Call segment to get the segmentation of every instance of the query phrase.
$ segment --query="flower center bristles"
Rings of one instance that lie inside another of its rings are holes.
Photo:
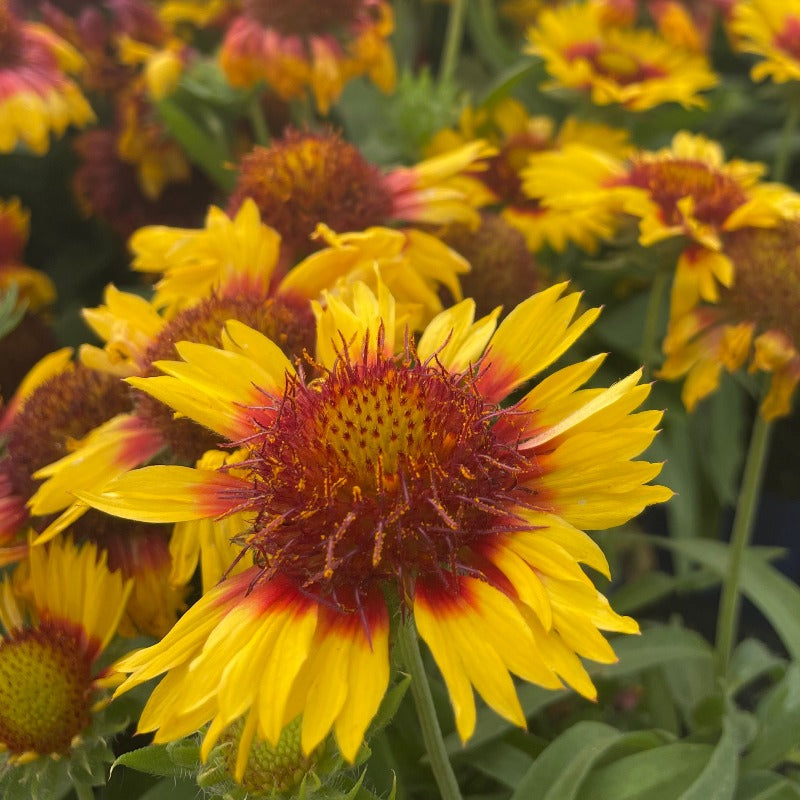
[[[131,410],[130,389],[116,377],[94,371],[76,364],[73,368],[52,377],[36,389],[27,400],[12,424],[6,445],[8,460],[5,467],[17,492],[24,496],[32,496],[39,484],[31,477],[34,472],[68,454],[71,441],[81,439],[93,429],[117,414]]]
[[[782,331],[790,337],[795,347],[800,347],[800,228],[800,222],[786,222],[774,229],[748,228],[733,232],[726,237],[725,250],[733,262],[735,270],[735,283],[730,289],[723,292],[721,302],[734,310],[739,319],[757,321],[762,330],[775,329]]]
[[[487,533],[515,526],[514,509],[525,503],[525,494],[517,485],[521,474],[530,475],[534,468],[513,448],[495,441],[491,424],[505,411],[485,403],[477,391],[471,374],[452,374],[435,362],[422,364],[408,357],[400,361],[379,357],[354,363],[344,358],[324,377],[307,385],[300,377],[289,382],[275,421],[253,441],[254,457],[236,468],[249,468],[253,481],[252,495],[243,504],[259,513],[252,531],[242,538],[267,578],[279,574],[350,611],[362,592],[377,582],[396,581],[402,597],[412,591],[415,576],[471,571],[465,547]]]
[[[75,635],[54,622],[44,622],[40,627],[15,632],[0,645],[0,742],[14,754],[32,752],[44,755],[68,753],[72,739],[86,727],[90,720],[91,664]]]
[[[720,227],[735,209],[744,204],[747,198],[741,186],[731,177],[700,162],[687,159],[676,159],[663,161],[634,161],[626,177],[618,183],[644,189],[661,209],[665,224],[676,225],[681,224],[682,216],[676,203],[688,195],[694,199],[694,216],[700,221]]]
[[[212,296],[178,314],[164,329],[146,353],[143,374],[149,376],[161,374],[151,363],[160,360],[177,359],[176,342],[186,341],[219,346],[221,330],[228,319],[236,319],[261,332],[278,344],[289,358],[301,356],[304,350],[313,350],[313,313],[308,299],[285,296],[268,297],[238,294],[233,296]],[[195,461],[206,451],[219,446],[220,439],[203,427],[189,420],[175,418],[172,409],[143,392],[136,392],[136,414],[159,428],[178,460],[189,462]]]
[[[347,27],[357,19],[358,13],[364,4],[363,0],[326,0],[322,3],[317,0],[245,0],[243,7],[244,14],[258,21],[262,26],[272,28],[284,35],[309,35],[331,33]]]

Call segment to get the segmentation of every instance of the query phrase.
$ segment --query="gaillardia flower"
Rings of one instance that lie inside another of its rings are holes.
[[[752,53],[762,58],[751,69],[752,80],[759,81],[770,78],[777,83],[800,80],[800,0],[738,0],[733,6],[729,27],[734,48],[740,51]]]
[[[365,73],[382,91],[391,92],[395,83],[395,65],[388,39],[393,30],[393,18],[390,4],[382,0],[332,0],[322,3],[309,0],[244,0],[240,14],[230,24],[223,43],[220,58],[223,70],[233,86],[252,86],[262,79],[284,100],[301,97],[310,89],[320,113],[325,114],[338,98],[346,82]]]
[[[717,299],[720,286],[729,286],[733,279],[733,266],[725,248],[725,234],[739,229],[772,227],[800,212],[800,197],[783,184],[759,182],[766,168],[761,164],[737,160],[726,161],[720,145],[701,136],[682,131],[675,135],[670,146],[654,152],[639,151],[626,160],[616,159],[597,149],[582,145],[570,145],[560,151],[533,155],[525,172],[525,189],[547,206],[562,209],[595,209],[638,218],[639,243],[647,247],[670,237],[681,236],[688,240],[678,260],[672,291],[672,317],[682,315],[701,298],[712,302]]]
[[[468,193],[479,206],[495,206],[503,219],[522,233],[529,249],[535,253],[547,244],[561,253],[571,241],[588,251],[595,251],[598,240],[609,237],[615,229],[614,215],[597,209],[559,208],[546,207],[524,190],[523,175],[530,155],[559,149],[570,143],[584,143],[607,151],[612,156],[623,158],[630,150],[627,132],[604,125],[567,118],[557,130],[553,120],[545,116],[531,116],[520,102],[512,98],[504,98],[488,108],[465,108],[461,115],[458,128],[441,130],[432,139],[427,149],[428,154],[442,156],[477,140],[487,140],[497,151],[479,163],[477,170],[465,169],[466,175],[461,178],[462,186],[469,180],[475,185]]]
[[[302,256],[315,248],[309,239],[319,223],[324,223],[338,233],[363,230],[372,226],[396,222],[441,224],[460,221],[477,226],[479,219],[475,208],[482,202],[465,186],[464,172],[486,169],[485,159],[495,151],[482,140],[472,141],[449,152],[425,160],[411,167],[400,167],[384,172],[366,160],[356,147],[331,131],[316,133],[291,130],[268,147],[257,146],[243,157],[238,167],[238,176],[228,204],[229,213],[236,212],[247,198],[254,199],[264,222],[277,230],[290,256]]]
[[[333,730],[342,755],[352,762],[388,685],[390,625],[397,605],[412,615],[447,683],[461,739],[469,739],[476,725],[475,688],[493,709],[518,725],[526,724],[510,673],[552,689],[568,684],[592,699],[596,692],[578,656],[611,663],[616,657],[599,630],[637,632],[634,620],[616,614],[579,566],[582,562],[608,575],[603,553],[583,530],[617,526],[672,492],[650,482],[662,466],[632,459],[654,439],[661,412],[635,410],[650,392],[635,373],[607,389],[580,389],[604,360],[599,356],[559,370],[537,383],[509,408],[502,403],[560,357],[597,317],[598,308],[574,318],[581,296],[557,285],[524,301],[496,327],[496,314],[474,321],[474,304],[468,299],[437,315],[415,343],[409,334],[397,350],[393,299],[381,283],[376,296],[364,284],[355,288],[350,305],[331,295],[317,310],[317,356],[296,366],[268,339],[235,321],[227,324],[221,349],[184,342],[177,347],[182,360],[158,363],[164,376],[128,381],[217,432],[239,449],[234,471],[155,466],[131,472],[80,498],[105,512],[139,520],[174,521],[242,514],[247,521],[234,541],[253,558],[253,567],[218,584],[194,605],[160,643],[122,659],[117,668],[130,674],[120,692],[166,672],[141,715],[139,730],[156,732],[157,742],[183,736],[210,722],[202,747],[206,755],[232,723],[244,721],[236,772],[240,780],[254,735],[275,743],[285,726],[302,714],[301,746],[308,754]]]
[[[94,120],[94,113],[79,88],[66,74],[79,71],[83,65],[83,58],[69,44],[43,25],[24,22],[16,18],[9,9],[7,0],[0,0],[0,153],[12,152],[21,141],[38,155],[46,153],[49,147],[50,133],[61,136],[70,124],[82,127]]]
[[[10,762],[27,762],[39,757],[62,757],[70,755],[92,724],[93,712],[100,707],[104,673],[96,669],[95,663],[114,635],[131,588],[118,573],[112,574],[93,546],[76,547],[71,543],[58,543],[46,548],[33,548],[30,559],[30,604],[16,598],[9,578],[3,579],[0,615],[5,632],[0,643],[0,748],[7,752]]]
[[[605,9],[601,3],[594,2],[575,3],[543,11],[528,32],[529,52],[543,58],[547,72],[555,79],[546,88],[564,87],[588,93],[596,105],[619,104],[633,111],[643,111],[667,102],[676,102],[686,107],[702,106],[706,103],[698,93],[714,86],[718,82],[704,55],[688,49],[679,48],[652,30],[624,27],[604,21]]]
[[[800,304],[800,221],[794,220],[769,229],[747,228],[728,234],[725,250],[733,264],[735,277],[731,286],[722,290],[715,305],[699,303],[682,315],[672,319],[663,346],[667,358],[658,376],[672,380],[687,376],[682,391],[683,401],[689,410],[718,387],[723,367],[732,373],[749,362],[749,371],[771,373],[771,383],[760,409],[762,416],[768,420],[791,414],[793,397],[800,379],[800,322],[797,311]]]

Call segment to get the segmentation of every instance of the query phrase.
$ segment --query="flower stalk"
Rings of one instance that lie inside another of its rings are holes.
[[[758,413],[753,428],[732,529],[727,570],[723,582],[717,623],[716,652],[718,674],[722,676],[726,674],[737,635],[741,603],[740,583],[743,555],[750,541],[768,456],[771,424]]]
[[[443,53],[439,75],[439,84],[444,85],[450,82],[453,77],[457,63],[462,41],[467,7],[467,0],[452,0],[448,20]]]
[[[423,738],[437,785],[439,788],[442,800],[461,800],[461,793],[451,764],[448,757],[434,705],[430,687],[422,660],[413,618],[409,615],[407,620],[399,626],[397,636],[397,646],[402,662],[411,677],[411,690],[421,727]]]

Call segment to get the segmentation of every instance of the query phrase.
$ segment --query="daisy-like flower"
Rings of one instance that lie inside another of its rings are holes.
[[[81,128],[94,120],[94,113],[79,88],[67,75],[83,68],[83,60],[79,53],[45,26],[21,21],[10,10],[7,0],[0,0],[0,153],[12,152],[21,142],[38,155],[48,152],[51,132],[60,137],[71,123]]]
[[[0,295],[12,285],[17,287],[19,301],[25,303],[27,307],[34,311],[51,304],[55,298],[55,287],[47,275],[22,263],[23,252],[28,238],[30,214],[22,206],[18,198],[12,198],[7,201],[0,200]]]
[[[546,116],[531,116],[520,102],[512,98],[504,98],[489,108],[465,108],[461,115],[458,128],[442,130],[435,135],[427,149],[432,156],[447,154],[479,139],[487,140],[498,151],[479,164],[480,170],[467,170],[461,182],[469,181],[473,183],[468,192],[475,200],[475,205],[496,205],[501,216],[523,234],[530,250],[535,253],[547,244],[561,253],[571,241],[588,251],[595,251],[598,240],[610,236],[615,228],[613,215],[593,210],[547,208],[524,191],[522,174],[530,155],[558,149],[570,143],[581,142],[598,147],[620,159],[630,151],[627,132],[604,125],[567,118],[556,133],[554,121]]]
[[[478,226],[477,208],[485,198],[475,198],[472,185],[463,178],[467,171],[485,169],[485,159],[495,152],[482,140],[473,141],[449,152],[427,159],[412,167],[399,167],[385,173],[365,159],[356,147],[331,131],[320,133],[290,131],[267,147],[257,146],[241,160],[236,183],[228,204],[229,212],[235,212],[248,197],[256,202],[263,220],[281,234],[284,246],[292,257],[306,255],[313,246],[309,238],[321,221],[337,232],[356,231],[393,222],[444,224],[459,221]]]
[[[0,565],[23,561],[29,556],[29,535],[43,532],[51,521],[53,512],[70,504],[75,499],[64,487],[50,485],[41,491],[40,484],[49,474],[46,466],[86,447],[97,427],[114,430],[117,438],[108,437],[106,460],[119,470],[140,464],[163,446],[149,430],[132,430],[126,422],[132,404],[128,388],[115,377],[71,362],[71,350],[66,348],[48,355],[32,369],[0,418],[5,451],[0,459]],[[107,556],[109,568],[136,582],[123,617],[123,632],[127,635],[143,632],[157,636],[167,632],[183,605],[183,588],[170,585],[171,565],[167,527],[124,524],[92,511],[66,520],[63,525],[77,542],[91,541]],[[80,479],[91,487],[99,478],[91,474],[92,463],[86,463]]]
[[[152,301],[108,287],[105,306],[83,312],[88,323],[105,343],[104,349],[86,345],[81,350],[82,363],[113,376],[158,376],[158,361],[176,358],[175,343],[183,340],[217,345],[224,321],[234,318],[264,333],[280,348],[281,358],[295,358],[314,348],[312,302],[327,288],[347,298],[355,281],[368,279],[375,286],[378,276],[397,291],[398,314],[413,331],[420,328],[443,309],[438,290],[445,286],[454,298],[461,299],[458,276],[469,268],[464,259],[434,237],[419,231],[402,231],[379,228],[339,236],[321,227],[320,234],[329,244],[283,275],[279,264],[280,236],[261,222],[254,202],[248,199],[232,220],[220,208],[210,208],[204,229],[188,230],[156,226],[140,230],[131,240],[135,268],[163,273]],[[64,456],[36,472],[36,477],[46,479],[28,502],[32,511],[40,516],[61,512],[37,540],[44,542],[78,520],[87,508],[75,500],[74,491],[81,489],[99,490],[106,481],[165,452],[173,463],[223,465],[227,458],[216,450],[222,441],[189,420],[176,420],[168,406],[138,391],[128,414],[109,415]],[[200,559],[205,587],[215,584],[227,567],[218,554],[229,550],[229,524],[201,523],[177,526],[170,543],[173,559],[172,583],[182,585],[188,581]]]
[[[684,236],[688,243],[679,257],[672,289],[672,317],[681,316],[701,298],[714,302],[718,297],[720,285],[730,286],[733,279],[733,264],[726,253],[724,233],[747,228],[769,228],[800,213],[800,197],[782,184],[759,182],[766,169],[762,164],[737,160],[726,161],[720,145],[699,135],[680,132],[674,136],[670,146],[654,152],[640,151],[626,160],[616,159],[601,151],[582,145],[572,145],[559,151],[531,156],[525,175],[526,190],[549,207],[564,209],[595,209],[638,218],[639,242],[645,247],[674,236]]]
[[[71,542],[33,550],[30,558],[28,587],[25,600],[15,597],[11,581],[7,576],[1,585],[0,616],[5,633],[0,640],[0,750],[5,752],[0,788],[7,792],[9,785],[36,781],[36,776],[61,769],[63,780],[69,772],[75,782],[91,782],[90,771],[97,768],[97,747],[109,733],[117,733],[122,726],[109,727],[102,719],[102,709],[108,702],[108,673],[97,668],[97,661],[114,635],[132,586],[117,573],[108,572],[104,559],[91,545],[77,549]]]
[[[769,229],[747,228],[736,231],[726,237],[725,251],[733,263],[735,278],[731,286],[723,290],[715,304],[699,303],[683,315],[672,319],[663,347],[667,358],[659,373],[660,377],[675,380],[685,376],[682,397],[689,411],[718,387],[723,368],[732,372],[749,363],[749,371],[771,373],[770,387],[759,410],[765,419],[770,420],[790,414],[793,400],[800,377],[800,323],[797,312],[800,300],[800,221],[794,220]]]
[[[104,512],[134,519],[175,521],[243,514],[246,520],[235,541],[255,566],[209,591],[160,643],[123,659],[117,667],[130,675],[120,692],[166,672],[141,715],[139,727],[163,741],[182,736],[209,722],[203,753],[240,717],[244,724],[235,773],[240,780],[255,734],[274,744],[285,726],[302,713],[301,746],[307,754],[333,730],[342,755],[352,762],[388,685],[390,628],[395,602],[412,615],[446,681],[461,739],[469,739],[477,722],[473,686],[499,714],[521,726],[526,723],[509,673],[553,689],[568,684],[592,699],[596,692],[578,656],[612,663],[616,658],[600,630],[637,632],[634,620],[616,614],[579,566],[582,562],[608,575],[603,553],[583,530],[617,526],[672,492],[650,483],[662,466],[634,459],[654,438],[661,412],[635,410],[650,392],[635,373],[608,389],[581,389],[603,361],[601,356],[561,369],[534,385],[509,409],[501,403],[561,356],[599,314],[594,308],[573,319],[581,298],[558,285],[527,299],[496,328],[496,314],[474,321],[474,304],[469,299],[439,314],[418,338],[395,350],[393,299],[381,284],[376,295],[361,285],[348,305],[331,296],[319,309],[317,359],[303,367],[280,357],[271,341],[235,321],[227,324],[221,349],[187,343],[177,345],[182,361],[160,362],[163,377],[129,381],[214,430],[240,449],[236,471],[157,466],[132,472],[81,498]]]
[[[706,103],[699,93],[716,85],[717,79],[703,54],[678,47],[651,30],[631,28],[607,23],[604,18],[606,11],[601,3],[589,2],[572,4],[541,12],[535,25],[528,30],[528,52],[543,58],[547,72],[555,79],[546,88],[563,87],[590,93],[592,102],[598,105],[618,104],[633,111],[643,111],[667,102],[676,102],[686,107],[702,106]]]
[[[733,6],[729,29],[734,48],[742,52],[752,53],[762,58],[751,69],[752,80],[759,81],[769,78],[778,83],[800,80],[800,0],[737,0]]]
[[[307,0],[243,0],[241,12],[231,23],[223,41],[220,59],[223,70],[233,86],[252,86],[262,79],[284,100],[305,96],[310,89],[320,113],[326,114],[350,79],[364,74],[385,93],[394,88],[396,78],[394,58],[388,40],[394,26],[391,5],[383,0],[329,0],[323,4]]]

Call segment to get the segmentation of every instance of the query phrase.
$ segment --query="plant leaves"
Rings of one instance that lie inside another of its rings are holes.
[[[170,755],[168,744],[152,744],[141,748],[124,753],[117,758],[112,765],[112,771],[118,766],[124,766],[142,772],[162,777],[178,777],[185,774],[186,770],[174,762]]]
[[[583,721],[577,723],[548,745],[516,787],[511,800],[527,800],[534,796],[539,800],[573,800],[595,762],[620,738],[621,734],[617,729],[603,723]]]

